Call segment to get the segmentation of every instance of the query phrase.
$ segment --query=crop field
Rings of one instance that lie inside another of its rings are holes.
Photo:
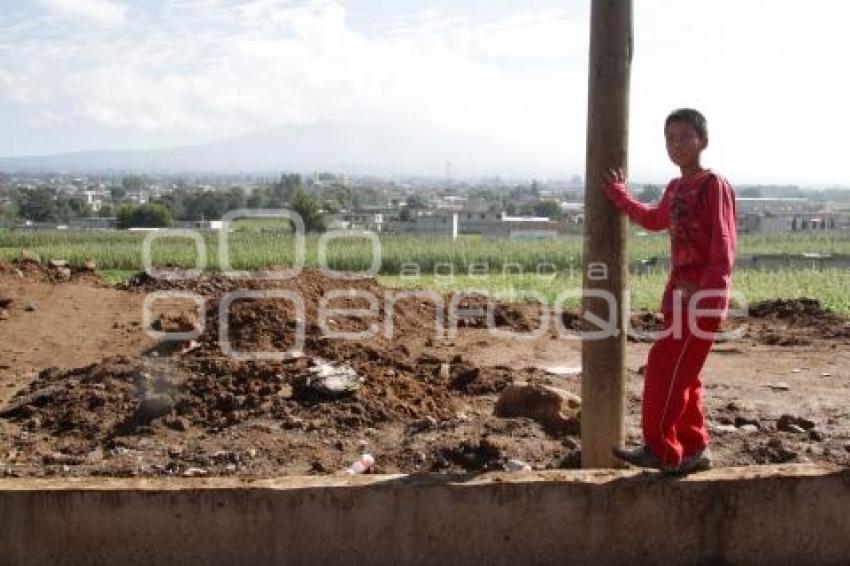
[[[443,290],[480,289],[519,300],[530,295],[552,302],[566,291],[581,289],[581,237],[568,237],[552,240],[492,240],[466,235],[453,242],[444,239],[390,235],[380,236],[379,276],[383,284],[395,287],[423,287]],[[17,257],[22,249],[28,249],[45,259],[60,258],[76,263],[92,257],[107,280],[117,282],[144,268],[142,246],[149,233],[131,232],[26,232],[4,231],[0,233],[0,262]],[[818,299],[826,307],[841,314],[850,314],[850,272],[843,270],[790,269],[770,272],[739,270],[735,276],[735,289],[751,302],[774,298],[810,297]],[[262,228],[239,226],[228,236],[228,249],[231,268],[249,270],[292,265],[295,253],[294,237],[264,224]],[[824,254],[850,254],[850,234],[824,232],[800,234],[741,235],[738,255],[819,253]],[[334,270],[364,271],[372,265],[373,243],[362,237],[322,240],[318,235],[308,235],[305,242],[304,265],[319,266],[319,249],[324,246],[327,265]],[[154,267],[194,267],[198,259],[197,243],[188,237],[158,236],[151,241],[151,260]],[[647,275],[632,275],[629,283],[632,306],[647,310],[656,307],[665,281],[665,272],[661,270]],[[668,243],[665,235],[641,235],[633,233],[629,245],[630,262],[668,255]],[[212,272],[221,270],[218,234],[202,233],[206,260],[204,268]],[[578,299],[568,293],[560,301],[569,306],[578,305]]]
[[[455,274],[477,273],[483,269],[492,273],[514,272],[533,273],[576,269],[581,265],[582,239],[578,236],[549,240],[494,240],[465,235],[454,242],[444,239],[391,235],[380,237],[380,275],[397,275],[405,273],[406,265],[417,265],[422,274],[445,274],[451,265]],[[32,232],[0,231],[0,261],[16,258],[23,247],[45,258],[62,258],[74,263],[92,257],[102,270],[140,271],[143,267],[142,252],[146,232]],[[291,265],[295,254],[294,237],[281,231],[241,229],[237,226],[228,237],[230,264],[235,269],[261,269],[273,266]],[[831,232],[764,235],[741,235],[738,255],[789,253],[850,254],[850,234]],[[334,269],[355,271],[368,269],[373,260],[371,243],[364,237],[332,238],[325,245],[328,266]],[[156,236],[151,245],[152,263],[157,266],[194,267],[197,260],[196,242],[187,237]],[[629,244],[630,262],[669,255],[667,235],[634,235]],[[206,270],[220,271],[219,238],[215,232],[201,233],[206,253]],[[319,265],[320,236],[306,236],[305,266]]]
[[[387,287],[412,288],[420,287],[445,291],[482,290],[501,300],[535,300],[576,309],[579,305],[579,293],[582,286],[581,273],[575,272],[571,275],[560,274],[556,276],[536,275],[501,275],[471,276],[467,275],[450,277],[428,275],[419,277],[383,276],[378,279]],[[801,269],[769,272],[740,270],[734,276],[734,289],[740,302],[752,303],[773,299],[813,298],[819,300],[824,307],[839,314],[850,315],[850,272],[834,269],[819,271]],[[632,275],[629,279],[630,304],[634,310],[652,310],[657,309],[666,280],[666,272],[657,272],[646,275]]]

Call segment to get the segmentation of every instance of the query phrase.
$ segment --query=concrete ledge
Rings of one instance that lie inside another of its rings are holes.
[[[421,476],[305,477],[257,480],[221,479],[0,479],[0,561],[4,564],[164,564],[197,565],[272,564],[280,565],[335,564],[506,564],[847,564],[850,559],[850,471],[841,468],[808,465],[723,469],[679,479],[628,471],[564,471],[455,477]]]

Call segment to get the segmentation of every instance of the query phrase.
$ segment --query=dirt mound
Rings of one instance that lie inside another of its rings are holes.
[[[79,264],[72,264],[63,260],[51,260],[45,263],[37,256],[28,252],[22,252],[21,257],[13,259],[10,263],[0,263],[0,275],[26,280],[33,280],[54,283],[63,283],[84,281],[101,284],[100,279],[96,272],[96,266],[93,261],[87,260]]]
[[[0,415],[21,427],[29,440],[17,448],[45,464],[99,467],[88,455],[107,453],[171,434],[188,436],[239,434],[256,425],[292,440],[322,432],[341,440],[379,428],[402,429],[413,435],[424,423],[463,424],[458,418],[481,396],[495,394],[513,382],[516,371],[505,367],[479,367],[458,355],[428,354],[423,351],[433,340],[428,329],[436,329],[437,306],[414,296],[401,298],[390,307],[384,289],[371,279],[349,281],[330,278],[316,271],[307,271],[299,278],[286,281],[236,281],[214,275],[197,281],[168,280],[137,276],[126,287],[141,290],[185,290],[207,294],[206,327],[190,349],[156,348],[140,358],[114,357],[72,371],[43,370],[27,389],[18,393]],[[312,383],[316,368],[344,368],[359,378],[350,394],[334,396]],[[197,324],[188,316],[173,314],[155,319],[154,330],[186,332]],[[505,304],[495,311],[497,323],[522,328],[527,322],[521,310]],[[288,291],[288,297],[248,297],[223,305],[226,290]],[[425,449],[426,459],[413,457],[413,465],[451,466],[454,459],[444,457],[443,448]],[[275,360],[234,358],[220,340],[223,330],[231,350],[240,353],[290,353]],[[156,473],[184,473],[193,461],[174,462],[162,457]],[[334,469],[344,464],[321,454],[309,467],[317,471]],[[374,297],[373,310],[363,317],[346,311],[321,315],[323,305],[336,309],[363,309],[371,305],[367,295]],[[256,458],[253,465],[274,468],[283,448],[275,447],[269,459]],[[459,317],[474,327],[479,321],[469,314],[480,302],[474,296]],[[379,332],[360,338],[328,336],[328,331],[340,333],[363,332],[376,324]],[[201,458],[205,469],[223,472],[233,461],[210,462]],[[410,455],[404,452],[383,460],[401,467]],[[210,442],[202,441],[187,453],[210,453]],[[246,433],[245,437],[264,442],[271,434]],[[386,337],[384,324],[392,315],[393,335]],[[227,327],[222,329],[221,312],[227,312]],[[292,296],[302,303],[303,311],[293,303]],[[302,452],[296,458],[310,457]]]
[[[541,351],[561,347],[549,333],[527,343],[499,341],[485,330],[490,316],[499,328],[523,333],[537,327],[538,305],[492,303],[484,296],[434,296],[398,295],[371,279],[342,280],[307,269],[298,278],[281,281],[204,276],[196,280],[138,275],[122,286],[131,294],[85,286],[10,285],[11,310],[23,334],[27,317],[52,314],[41,308],[28,314],[18,309],[38,289],[63,296],[61,304],[72,302],[67,292],[94,294],[84,313],[108,293],[118,295],[137,318],[143,298],[134,292],[181,290],[203,295],[205,307],[198,318],[165,300],[151,328],[164,332],[184,332],[204,326],[196,341],[161,344],[140,355],[113,356],[75,370],[44,369],[0,412],[0,475],[199,475],[218,474],[267,475],[340,472],[366,450],[376,457],[372,472],[456,472],[506,469],[576,467],[580,460],[576,427],[548,427],[533,411],[496,415],[499,394],[524,382],[578,393],[579,380],[550,374],[538,367]],[[788,455],[766,441],[778,436],[800,456],[813,437],[760,426],[750,434],[742,415],[720,413],[709,404],[709,418],[729,418],[719,446],[729,462],[779,461]],[[829,315],[805,303],[800,314],[778,317],[789,308],[766,308],[749,321],[772,330],[785,329],[788,335],[805,335],[813,321],[832,320]],[[843,450],[843,427],[825,422],[817,431]],[[659,328],[655,313],[638,313],[631,323],[640,331]],[[138,332],[139,325],[110,315],[104,324],[118,332]],[[584,325],[577,313],[557,313],[565,327],[580,331]],[[36,277],[56,268],[26,259]],[[91,348],[106,352],[115,346],[106,334]],[[639,397],[630,398],[630,419],[639,413]],[[46,355],[36,368],[60,364]],[[456,335],[445,332],[454,319],[459,329]],[[233,291],[249,291],[248,297],[226,296]],[[481,353],[500,351],[498,362]],[[63,318],[73,320],[73,304]],[[289,354],[263,360],[263,354]]]
[[[749,306],[750,324],[747,334],[760,343],[779,346],[806,345],[817,339],[850,339],[850,321],[824,308],[818,300],[807,298],[779,299],[755,303]]]
[[[800,298],[796,299],[780,299],[763,301],[750,305],[749,310],[750,316],[756,318],[764,318],[771,317],[790,321],[797,324],[810,325],[812,321],[828,320],[832,321],[837,318],[835,314],[823,308],[819,300],[807,298]]]

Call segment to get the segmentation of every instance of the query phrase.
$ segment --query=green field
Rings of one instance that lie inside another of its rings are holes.
[[[511,289],[538,292],[549,302],[565,289],[579,289],[582,240],[578,237],[530,241],[490,240],[465,236],[456,241],[406,236],[383,236],[381,240],[381,282],[393,286],[419,286],[442,289],[485,289],[491,292],[503,292]],[[23,247],[39,254],[43,259],[60,258],[75,262],[92,257],[109,280],[117,281],[142,268],[142,245],[146,234],[127,232],[26,232],[0,231],[0,261],[16,258]],[[775,272],[739,271],[735,276],[735,286],[750,302],[771,298],[814,297],[835,311],[850,315],[850,272],[837,270],[817,271],[801,269]],[[261,230],[238,230],[230,235],[231,264],[234,269],[256,269],[291,265],[294,257],[293,238],[268,226]],[[827,233],[742,235],[739,242],[739,255],[782,253],[833,253],[850,254],[850,234]],[[367,270],[372,260],[370,243],[363,238],[331,241],[327,247],[327,263],[333,270]],[[154,265],[192,267],[196,260],[195,242],[186,238],[158,238],[151,247]],[[663,272],[631,277],[632,303],[639,308],[656,308],[665,280]],[[632,234],[629,245],[630,262],[668,254],[668,241],[665,235],[641,236]],[[206,270],[220,270],[217,234],[207,233],[203,237],[207,258]],[[308,236],[306,243],[305,266],[318,266],[319,236]],[[422,277],[404,277],[404,264],[417,264]],[[488,272],[485,277],[469,276],[470,272]],[[434,277],[449,274],[453,269],[455,277]]]
[[[850,272],[838,270],[813,271],[809,270],[790,270],[775,272],[751,271],[740,271],[734,275],[734,291],[743,295],[748,304],[769,299],[810,297],[820,300],[824,306],[838,313],[850,316]],[[390,287],[435,289],[440,291],[459,290],[481,290],[502,297],[522,300],[531,292],[535,298],[540,296],[548,304],[552,304],[560,294],[564,298],[571,296],[568,300],[560,300],[559,304],[575,308],[579,306],[578,295],[582,285],[580,274],[562,275],[545,277],[533,275],[492,275],[484,277],[463,276],[451,278],[429,276],[418,278],[394,276],[380,276],[381,283]],[[647,275],[629,277],[630,300],[632,308],[653,310],[658,308],[666,280],[666,273],[657,273]]]
[[[444,273],[446,264],[452,265],[456,274],[468,273],[482,264],[491,272],[501,273],[505,270],[537,273],[537,269],[550,270],[577,269],[581,263],[582,241],[580,237],[529,241],[483,239],[476,237],[462,237],[457,241],[407,236],[382,236],[380,273],[386,275],[402,274],[403,263],[416,263],[423,274]],[[18,257],[22,248],[29,249],[46,259],[57,258],[78,262],[86,258],[94,258],[101,269],[137,271],[142,268],[142,245],[146,234],[134,232],[0,232],[0,261]],[[259,269],[275,265],[291,265],[294,259],[293,237],[271,230],[240,230],[229,235],[231,264],[234,269]],[[739,244],[739,255],[779,253],[835,253],[850,254],[850,233],[826,233],[759,235],[742,235]],[[371,244],[363,238],[332,240],[327,247],[328,266],[340,270],[365,270],[372,263]],[[196,261],[195,242],[187,238],[156,238],[152,248],[154,266],[193,267]],[[634,236],[630,238],[629,255],[632,262],[656,256],[667,256],[669,247],[666,235]],[[220,269],[218,254],[218,235],[206,232],[203,237],[207,256],[206,269],[215,271]],[[306,238],[305,266],[318,266],[318,235]]]

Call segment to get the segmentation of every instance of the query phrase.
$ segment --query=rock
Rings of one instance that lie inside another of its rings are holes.
[[[549,386],[524,383],[518,383],[506,387],[499,396],[495,406],[494,415],[501,417],[525,417],[530,418],[542,424],[549,432],[557,434],[578,434],[580,430],[580,423],[579,414],[582,400],[577,396],[565,390]]]
[[[0,309],[6,309],[11,305],[13,301],[11,298],[1,295],[0,296]]]
[[[94,272],[96,269],[97,265],[94,259],[90,258],[87,258],[83,261],[81,266],[83,270]]]
[[[730,424],[720,424],[711,426],[711,431],[717,433],[734,433],[739,431],[738,427]]]
[[[809,430],[815,428],[815,423],[812,421],[801,417],[797,417],[789,414],[783,414],[777,421],[777,430],[788,432],[800,432],[804,430]]]
[[[152,329],[159,332],[170,333],[180,333],[195,332],[201,327],[196,315],[184,313],[178,314],[170,314],[161,316],[151,324]]]
[[[153,420],[171,413],[174,407],[174,402],[170,396],[161,394],[154,394],[145,397],[141,400],[134,416],[140,423],[148,423]]]
[[[751,424],[747,424],[736,428],[741,432],[742,432],[750,434],[759,432],[759,427],[755,425]]]
[[[531,471],[532,467],[524,461],[517,459],[509,459],[504,465],[505,470],[509,472]]]
[[[779,392],[790,391],[790,386],[783,382],[779,382],[772,384],[768,384],[767,387],[774,391]]]
[[[752,425],[759,429],[762,427],[759,420],[755,418],[743,416],[735,416],[734,425],[739,428],[748,425]]]
[[[9,317],[8,311],[4,309],[0,309],[0,320],[7,320]]]
[[[48,267],[53,268],[64,268],[68,267],[68,261],[60,259],[52,259],[48,261]]]
[[[446,363],[440,363],[438,371],[438,376],[441,380],[446,381],[450,378],[450,364]]]
[[[29,312],[33,312],[37,310],[37,306],[35,304],[31,302],[27,302],[24,308],[25,311]]]
[[[334,364],[317,358],[313,367],[307,368],[310,373],[305,382],[306,387],[321,394],[334,397],[354,394],[359,390],[365,380],[362,376],[358,375],[354,369],[348,365],[340,363]]]
[[[189,420],[184,417],[176,416],[177,417],[166,419],[164,422],[165,425],[174,430],[181,432],[185,432],[189,430],[191,426]]]
[[[24,273],[19,269],[14,269],[13,272],[17,278],[22,279],[24,278]]]

